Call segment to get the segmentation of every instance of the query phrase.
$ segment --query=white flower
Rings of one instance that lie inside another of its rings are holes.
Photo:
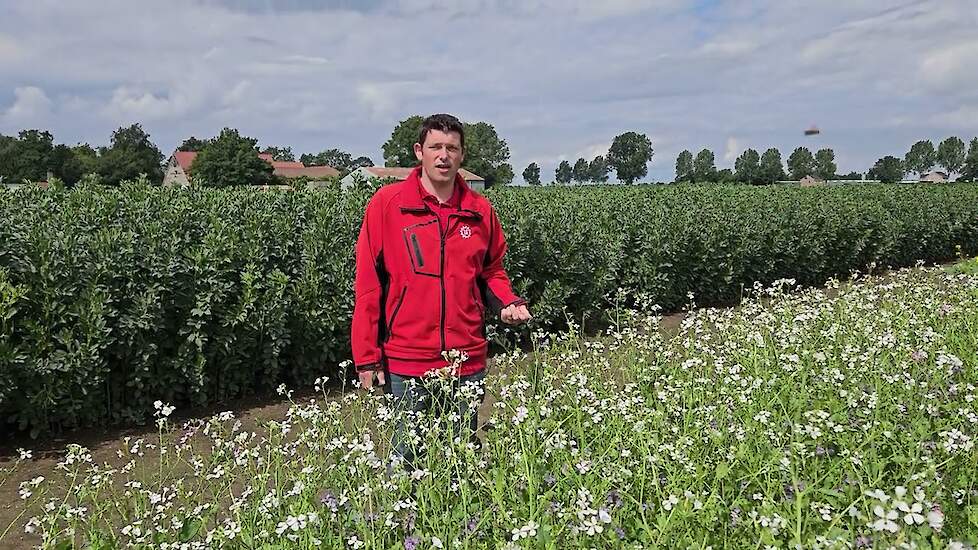
[[[895,510],[885,511],[882,506],[878,505],[873,508],[874,513],[879,519],[869,525],[876,531],[888,531],[895,534],[899,529],[899,525],[894,520],[899,519],[899,513]]]
[[[32,459],[32,451],[21,448],[19,448],[18,451],[21,460],[28,460]]]
[[[899,502],[898,507],[899,510],[905,513],[904,520],[907,525],[922,524],[925,520],[924,516],[920,514],[923,510],[922,504],[919,502],[914,502],[912,506],[904,502]]]
[[[927,520],[931,528],[935,530],[939,530],[943,527],[944,519],[944,515],[941,510],[935,508],[928,512],[927,516]]]
[[[432,539],[432,547],[437,548],[441,549],[445,547],[444,546],[441,540],[437,537],[433,536]]]

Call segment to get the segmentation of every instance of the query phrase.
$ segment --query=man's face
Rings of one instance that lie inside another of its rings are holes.
[[[423,172],[434,185],[446,185],[453,182],[463,160],[464,156],[462,149],[460,135],[455,132],[443,132],[439,130],[431,130],[426,134],[424,145],[416,143],[414,147],[417,158],[422,164]]]

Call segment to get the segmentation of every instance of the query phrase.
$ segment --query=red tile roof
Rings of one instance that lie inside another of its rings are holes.
[[[301,162],[287,161],[274,161],[271,154],[261,153],[258,156],[272,165],[274,174],[288,178],[294,178],[304,176],[312,178],[335,177],[340,173],[334,168],[327,166],[323,166],[305,167]],[[176,151],[173,155],[181,169],[185,172],[189,174],[191,166],[198,152]]]
[[[189,173],[190,166],[191,166],[193,161],[197,154],[197,152],[185,151],[177,151],[173,154],[177,162],[181,169],[183,169],[185,173]]]

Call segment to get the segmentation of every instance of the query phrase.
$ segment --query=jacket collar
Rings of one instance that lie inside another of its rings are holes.
[[[428,213],[430,209],[423,203],[421,192],[421,166],[416,166],[402,183],[403,188],[400,194],[401,203],[400,208],[403,212]],[[455,174],[456,193],[460,194],[458,214],[467,217],[481,219],[482,215],[476,210],[475,198],[467,183],[460,174]]]

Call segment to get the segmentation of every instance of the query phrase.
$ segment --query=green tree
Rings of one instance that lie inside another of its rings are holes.
[[[535,162],[529,164],[522,173],[525,182],[529,185],[541,185],[540,174],[540,168]]]
[[[316,154],[302,154],[299,161],[306,166],[330,166],[342,172],[347,172],[352,171],[354,162],[351,154],[335,148],[331,148]]]
[[[597,183],[603,183],[607,182],[609,168],[604,156],[598,155],[589,164],[589,169],[588,167],[590,181]]]
[[[647,175],[647,165],[652,159],[654,153],[650,139],[643,134],[631,131],[615,136],[607,156],[607,162],[616,172],[618,179],[627,184],[632,184],[638,179]]]
[[[414,151],[414,145],[418,139],[424,119],[421,115],[415,115],[401,121],[394,129],[389,139],[382,147],[385,166],[392,167],[416,167],[419,163]]]
[[[807,176],[815,175],[815,160],[810,150],[804,147],[798,147],[792,152],[787,161],[789,175],[791,180],[800,180]]]
[[[758,182],[760,178],[759,168],[760,158],[759,153],[753,149],[747,149],[735,160],[735,177],[738,182],[746,184],[754,184]]]
[[[354,159],[351,164],[351,170],[362,167],[371,167],[375,165],[372,159],[366,156],[361,156]]]
[[[492,125],[484,122],[463,123],[465,138],[463,167],[485,179],[487,188],[492,186],[509,184],[513,178],[513,170],[509,162],[510,152],[506,141],[500,138]],[[395,128],[387,142],[382,147],[386,166],[413,167],[419,164],[413,149],[418,139],[424,118],[416,114],[400,122]]]
[[[98,165],[98,172],[104,183],[116,185],[124,181],[133,180],[144,174],[151,183],[160,183],[163,178],[162,162],[164,157],[158,148],[150,140],[150,136],[142,128],[140,124],[136,123],[128,127],[121,127],[113,132],[108,149],[103,146],[100,150]]]
[[[555,171],[555,181],[559,184],[568,184],[571,182],[573,175],[572,167],[566,160],[562,160]]]
[[[978,182],[978,138],[973,138],[970,142],[967,155],[964,160],[959,180],[963,181]]]
[[[905,170],[903,164],[900,159],[892,156],[885,156],[877,161],[873,167],[868,173],[869,179],[879,180],[883,183],[893,183],[901,181],[904,175]]]
[[[76,183],[83,177],[90,174],[98,174],[98,164],[99,160],[97,151],[87,143],[80,143],[71,148],[72,155],[71,168],[66,168],[66,172],[73,170],[79,174],[78,178],[74,180],[64,177],[65,181],[71,183]]]
[[[17,138],[4,136],[0,143],[0,176],[5,183],[19,183],[25,180],[36,181],[42,181],[46,179],[54,151],[53,136],[50,132],[36,129],[20,131]]]
[[[463,166],[469,171],[481,176],[485,179],[487,189],[494,186],[507,185],[512,182],[514,175],[512,167],[509,163],[510,152],[506,141],[500,138],[492,125],[484,122],[470,123],[463,124],[465,135],[464,158]]]
[[[932,169],[937,161],[936,152],[933,143],[929,140],[921,140],[916,142],[906,154],[904,160],[904,169],[910,172],[914,172],[921,176]]]
[[[680,183],[694,181],[693,164],[693,154],[688,150],[683,150],[677,157],[675,172],[675,182]]]
[[[717,177],[717,171],[715,165],[715,158],[714,154],[711,150],[704,148],[696,156],[694,160],[693,173],[693,178],[696,183],[704,183],[715,182]]]
[[[814,172],[817,177],[824,180],[830,180],[835,178],[837,167],[833,150],[829,148],[824,148],[817,151],[814,158],[815,162]]]
[[[207,144],[209,140],[201,140],[195,137],[194,135],[189,138],[185,139],[177,149],[178,151],[191,152],[198,152],[202,150]]]
[[[281,162],[295,162],[295,157],[290,147],[285,147],[267,146],[264,150],[260,151],[264,154],[271,154],[273,159],[273,160]]]
[[[572,176],[573,180],[582,183],[586,182],[590,180],[589,165],[588,161],[583,158],[579,158],[574,165],[572,169]]]
[[[761,155],[757,175],[758,181],[763,184],[772,184],[784,178],[784,170],[781,155],[777,148],[770,148]]]
[[[959,137],[953,136],[947,138],[938,145],[936,156],[937,164],[944,168],[947,172],[949,176],[960,172],[965,160],[965,144]]]
[[[224,128],[220,134],[215,138],[197,155],[191,168],[193,178],[207,186],[224,187],[235,185],[259,185],[272,183],[274,179],[272,165],[258,157],[257,140],[240,135],[237,129]]]
[[[736,182],[736,178],[734,172],[729,168],[725,168],[718,171],[717,178],[717,183],[732,183]]]

